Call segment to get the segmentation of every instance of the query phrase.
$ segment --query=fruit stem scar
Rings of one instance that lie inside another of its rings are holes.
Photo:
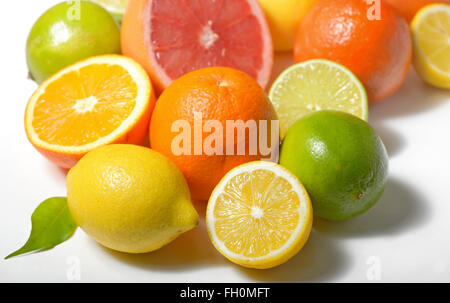
[[[207,50],[209,50],[219,38],[219,35],[213,31],[212,27],[213,23],[210,19],[205,27],[203,27],[203,30],[200,36],[200,42],[203,47]]]

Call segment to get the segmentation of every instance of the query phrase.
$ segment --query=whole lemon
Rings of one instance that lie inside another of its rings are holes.
[[[188,186],[182,174],[175,165],[162,155],[148,148],[132,145],[109,145],[94,150],[81,159],[69,172],[67,179],[68,197],[69,208],[77,224],[90,236],[102,245],[114,250],[130,253],[143,253],[156,250],[172,241],[181,234],[195,227],[199,221],[198,215],[191,202]]]
[[[274,49],[277,51],[289,51],[293,49],[296,33],[300,23],[309,10],[318,0],[258,0],[263,9],[270,27],[274,44]]]

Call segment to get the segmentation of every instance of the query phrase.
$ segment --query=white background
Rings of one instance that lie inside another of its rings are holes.
[[[65,173],[42,157],[28,142],[23,127],[24,110],[28,99],[37,86],[27,78],[25,55],[25,43],[29,31],[40,14],[59,1],[45,0],[6,1],[0,11],[1,48],[0,65],[1,104],[0,117],[0,258],[0,282],[73,282],[73,266],[79,264],[81,282],[335,282],[377,282],[370,279],[379,277],[381,282],[450,282],[450,92],[436,89],[424,84],[412,69],[404,86],[392,97],[371,107],[370,123],[383,139],[390,155],[390,177],[384,196],[374,208],[364,215],[343,223],[316,222],[310,240],[302,251],[288,263],[272,270],[260,271],[243,269],[225,260],[211,245],[203,224],[157,252],[135,256],[113,252],[98,245],[80,230],[67,242],[49,251],[4,261],[4,257],[24,244],[30,232],[30,216],[39,203],[49,197],[65,195]],[[290,62],[289,55],[279,56],[275,74]],[[372,274],[374,267],[380,269],[379,276]]]

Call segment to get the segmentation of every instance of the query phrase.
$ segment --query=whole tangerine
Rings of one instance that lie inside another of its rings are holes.
[[[173,161],[182,171],[188,182],[193,198],[197,200],[208,200],[214,188],[225,174],[233,168],[241,164],[273,156],[277,153],[271,150],[271,156],[260,148],[263,142],[268,149],[278,147],[279,129],[272,126],[273,121],[278,122],[274,108],[263,90],[254,79],[245,73],[231,68],[221,67],[212,67],[198,70],[187,74],[174,81],[161,95],[155,107],[150,126],[150,141],[152,149],[161,153]],[[228,123],[247,123],[255,126],[257,133],[250,131],[251,127],[246,129],[243,137],[239,135],[239,127],[233,128],[229,127]],[[267,129],[262,128],[260,124],[266,122]],[[214,133],[216,140],[211,140]]]
[[[324,0],[318,2],[309,12],[301,24],[297,33],[294,52],[295,62],[302,62],[308,60],[321,58],[335,61],[347,67],[360,79],[367,89],[370,102],[375,102],[386,98],[394,93],[403,83],[409,70],[412,57],[412,44],[408,24],[391,6],[381,1],[378,8],[369,5],[363,0]]]

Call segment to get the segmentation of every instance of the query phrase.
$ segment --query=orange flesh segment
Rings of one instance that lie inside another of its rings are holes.
[[[223,242],[227,249],[234,253],[249,257],[261,257],[284,246],[296,229],[300,220],[300,200],[289,182],[269,171],[260,169],[249,173],[243,173],[232,178],[218,198],[214,209],[215,225],[215,231],[219,240]]]
[[[48,85],[43,94],[39,96],[34,109],[32,126],[40,139],[46,143],[62,146],[80,146],[94,142],[110,134],[122,124],[130,115],[135,107],[138,90],[137,85],[126,69],[118,65],[100,64],[93,64],[74,71],[68,72]]]

